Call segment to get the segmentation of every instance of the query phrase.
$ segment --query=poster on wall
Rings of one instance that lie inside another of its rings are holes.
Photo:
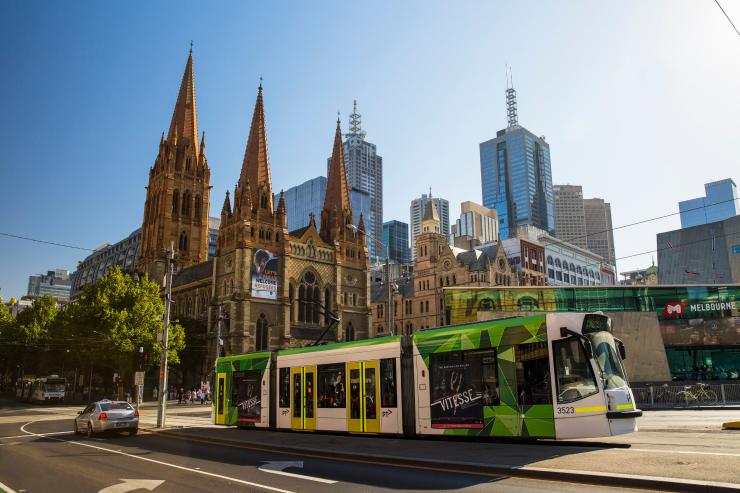
[[[262,377],[261,372],[255,371],[247,372],[235,372],[233,376],[233,381],[236,388],[236,398],[234,402],[238,410],[237,419],[238,422],[259,422],[261,415],[261,383]]]
[[[483,406],[482,397],[472,377],[470,362],[438,362],[431,365],[431,416],[432,428],[483,428]]]
[[[257,249],[254,254],[252,265],[252,288],[251,293],[252,297],[262,298],[275,300],[277,299],[278,285],[278,268],[279,256],[275,253],[268,250],[261,249]]]

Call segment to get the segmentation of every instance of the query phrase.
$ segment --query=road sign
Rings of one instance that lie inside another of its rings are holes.
[[[144,378],[145,372],[143,371],[138,371],[136,372],[135,373],[135,385],[139,386],[143,386],[144,384]]]

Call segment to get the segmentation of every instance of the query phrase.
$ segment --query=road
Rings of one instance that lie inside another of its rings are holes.
[[[522,492],[563,491],[616,492],[615,488],[508,477],[495,477],[385,466],[272,453],[182,440],[141,431],[137,436],[102,436],[89,439],[71,434],[72,420],[76,407],[45,408],[33,406],[6,408],[0,407],[0,481],[8,490],[18,492],[90,492],[121,493],[128,490],[183,493],[200,491],[315,492],[322,493],[404,491]],[[697,460],[720,459],[740,461],[740,454],[730,457],[738,447],[738,435],[729,436],[697,430],[685,430],[674,435],[662,430],[670,420],[660,417],[646,420],[647,427],[654,426],[655,430],[606,440],[629,440],[646,452],[638,453],[639,461],[649,466],[653,458],[671,450],[672,444],[688,453],[676,457],[677,467],[696,467]],[[173,407],[167,422],[193,426],[206,424],[211,410],[196,407]],[[142,410],[142,421],[151,423],[154,418],[153,408]],[[683,414],[681,420],[690,421],[695,418]],[[589,460],[582,454],[577,454],[578,460]],[[711,450],[721,451],[719,456],[713,456]],[[588,470],[597,469],[591,460]],[[547,445],[530,445],[539,449]],[[705,415],[703,423],[713,415]]]

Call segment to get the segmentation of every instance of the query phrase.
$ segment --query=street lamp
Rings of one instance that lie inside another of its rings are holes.
[[[391,273],[389,259],[389,245],[386,245],[376,239],[375,237],[370,238],[375,241],[376,245],[380,245],[382,250],[383,248],[386,254],[385,257],[386,281],[387,287],[387,294],[388,328],[390,332],[390,335],[394,335],[394,326],[393,303],[393,289],[391,281]],[[347,228],[356,231],[359,229],[352,223],[346,225]]]

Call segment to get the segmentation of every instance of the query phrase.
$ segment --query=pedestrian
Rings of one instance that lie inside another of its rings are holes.
[[[190,396],[190,392],[189,390],[184,392],[184,398],[183,396],[184,402],[184,404],[187,405],[189,404]]]
[[[204,405],[205,403],[205,393],[203,389],[200,389],[199,394],[200,402],[201,400],[201,405]]]
[[[152,393],[153,397],[153,399],[156,401],[158,397],[158,390],[155,386]]]
[[[183,397],[184,397],[182,388],[180,388],[178,393],[177,396],[178,400],[178,404],[182,404],[183,402]]]

